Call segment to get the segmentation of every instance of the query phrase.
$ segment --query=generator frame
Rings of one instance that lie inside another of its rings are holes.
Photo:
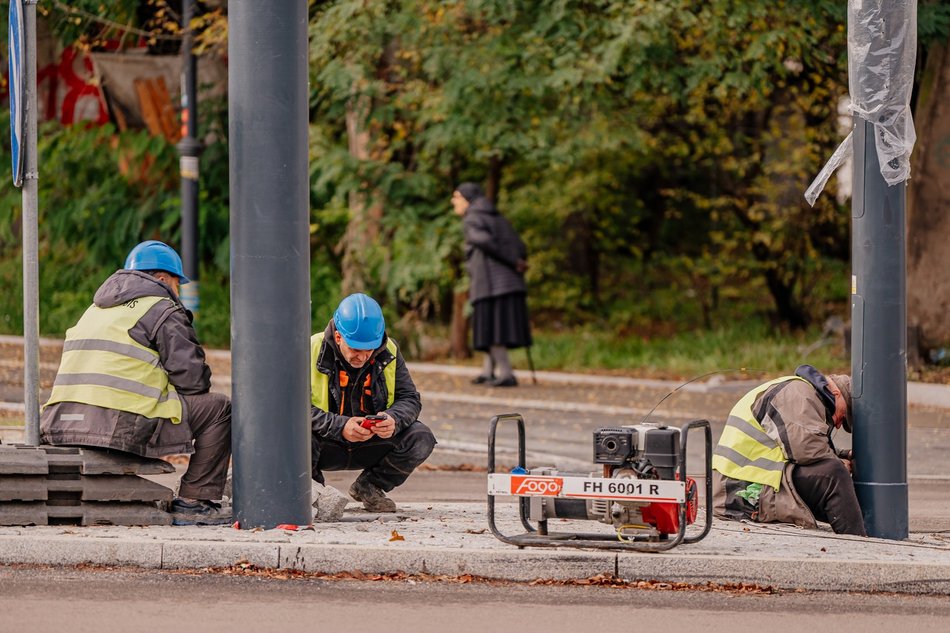
[[[621,541],[618,536],[601,533],[569,532],[549,532],[547,519],[539,520],[536,528],[529,519],[529,504],[531,495],[509,495],[518,497],[519,515],[526,532],[515,535],[505,535],[497,528],[495,518],[495,496],[489,492],[487,499],[487,515],[489,527],[493,535],[503,542],[522,548],[529,546],[610,549],[618,549],[645,552],[657,552],[671,549],[682,543],[695,543],[704,538],[710,531],[712,518],[712,493],[711,472],[712,450],[710,422],[704,419],[691,421],[680,427],[681,435],[676,455],[676,474],[686,487],[687,460],[686,453],[689,431],[700,428],[704,431],[705,449],[705,520],[702,532],[686,537],[687,522],[686,518],[688,498],[678,503],[679,530],[674,538],[655,542],[636,540]],[[488,475],[496,474],[496,434],[499,423],[510,420],[516,422],[518,435],[518,467],[526,471],[525,424],[523,416],[519,413],[505,413],[491,418],[488,439]],[[648,482],[657,480],[636,480]]]

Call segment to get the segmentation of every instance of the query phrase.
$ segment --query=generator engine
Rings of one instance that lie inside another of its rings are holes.
[[[591,483],[583,500],[545,496],[528,497],[529,517],[536,521],[557,518],[596,520],[614,527],[619,537],[631,540],[663,540],[679,531],[679,503],[671,499],[667,502],[658,500],[638,501],[616,499],[616,493],[653,493],[659,486],[651,486],[650,482],[679,480],[676,471],[681,435],[681,429],[660,424],[644,423],[635,425],[599,428],[593,432],[593,462],[602,466],[602,470],[575,476],[598,478],[596,483]],[[693,524],[697,515],[697,487],[693,478],[686,478],[686,525]],[[552,476],[556,475],[569,476],[552,468],[535,468],[525,473],[531,475]],[[605,479],[616,480],[616,483],[602,483]]]
[[[684,543],[696,543],[711,531],[712,503],[711,467],[712,447],[710,423],[705,419],[691,420],[678,429],[664,424],[646,423],[598,428],[593,434],[593,461],[599,466],[593,472],[579,473],[559,472],[553,467],[529,468],[526,461],[526,428],[523,416],[517,413],[495,415],[489,423],[487,492],[488,496],[487,516],[489,529],[501,541],[518,547],[533,546],[617,549],[656,552],[665,551]],[[696,482],[687,476],[687,440],[696,429],[703,433],[705,491],[703,523],[687,533],[687,527],[697,522],[699,497]],[[496,471],[496,440],[498,425],[503,422],[515,423],[518,435],[518,465],[504,473]],[[516,497],[519,518],[526,531],[521,534],[505,534],[497,527],[495,498]],[[613,527],[614,535],[606,531],[552,530],[549,519],[594,520]]]

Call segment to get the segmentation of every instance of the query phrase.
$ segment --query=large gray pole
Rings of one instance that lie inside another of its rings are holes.
[[[22,191],[23,279],[24,377],[25,439],[27,445],[39,445],[39,271],[38,248],[38,174],[37,141],[36,52],[36,0],[25,0],[23,7],[23,23],[25,44],[24,69],[24,88],[26,99],[26,106],[24,110],[25,154],[25,167]]]
[[[855,472],[854,481],[869,536],[904,540],[908,535],[908,505],[906,443],[906,285],[905,262],[905,182],[889,187],[883,178],[875,145],[875,126],[860,117],[855,117],[852,253],[852,362]]]
[[[182,25],[184,32],[181,48],[183,62],[181,88],[183,135],[177,146],[180,158],[181,202],[181,250],[183,271],[192,283],[181,286],[181,302],[197,316],[200,305],[199,282],[199,252],[198,248],[199,234],[199,158],[203,147],[198,138],[197,79],[197,64],[193,49],[193,36],[190,25],[194,9],[194,0],[183,0]]]
[[[310,504],[309,347],[310,332],[308,122],[308,0],[232,0],[229,4],[229,129],[231,221],[232,425],[234,516],[243,529],[259,526],[270,528],[282,523],[308,525],[313,521]]]

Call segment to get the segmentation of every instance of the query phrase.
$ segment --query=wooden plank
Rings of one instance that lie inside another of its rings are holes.
[[[155,507],[142,504],[115,504],[83,503],[85,513],[82,525],[123,525],[128,526],[151,525],[172,525],[172,515]]]
[[[150,133],[154,136],[158,136],[163,135],[163,131],[160,114],[152,96],[152,92],[150,88],[150,82],[146,79],[138,78],[133,81],[133,86],[136,92],[138,99],[142,116]]]
[[[38,446],[18,445],[19,450],[40,450],[48,454],[67,455],[78,455],[80,450],[80,446],[72,446],[54,445],[42,444]]]
[[[45,503],[37,502],[30,503],[0,503],[0,526],[48,525],[48,517]]]
[[[83,476],[72,479],[52,479],[42,476],[4,475],[0,477],[0,501],[48,501],[72,498],[85,501],[155,502],[160,501],[170,501],[173,497],[172,490],[159,484],[137,476],[110,475],[96,476]]]
[[[47,506],[47,513],[50,523],[65,520],[78,520],[78,525],[86,526],[99,525],[122,525],[126,526],[147,525],[170,525],[173,517],[168,513],[160,510],[153,504],[84,502],[78,506]]]
[[[175,110],[163,76],[157,76],[151,80],[150,84],[153,100],[159,113],[165,137],[171,143],[175,143],[179,140],[180,128],[177,124],[175,114]]]
[[[103,476],[83,477],[79,483],[82,501],[94,501],[145,502],[170,501],[173,497],[173,491],[165,486],[137,476],[122,476],[107,475]]]
[[[39,450],[44,450],[47,454],[48,469],[50,474],[70,474],[79,475],[82,469],[83,459],[81,452],[78,448],[74,448],[72,452],[46,451],[42,446]],[[49,447],[55,449],[61,447]]]
[[[8,475],[0,474],[0,502],[7,501],[46,501],[48,497],[47,480],[45,475]]]
[[[128,526],[151,525],[170,525],[172,521],[171,515],[158,509],[154,504],[136,503],[113,503],[85,502],[75,505],[50,505],[40,502],[2,502],[0,506],[0,526],[53,525],[75,525],[79,526],[106,525],[123,525]]]
[[[32,450],[18,450],[17,445],[0,445],[0,475],[12,474],[45,475],[49,472],[46,452]]]
[[[175,466],[161,459],[147,458],[127,453],[102,449],[83,448],[81,452],[82,458],[82,464],[81,473],[85,475],[124,475],[165,474],[175,472]]]
[[[70,472],[89,475],[161,474],[174,473],[175,467],[162,459],[147,458],[127,453],[103,449],[42,445],[38,447],[12,444],[13,445],[0,445],[0,474],[43,475],[50,473],[50,468],[59,473]]]

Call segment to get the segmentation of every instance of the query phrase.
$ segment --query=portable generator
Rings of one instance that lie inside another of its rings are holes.
[[[669,549],[681,543],[697,542],[707,535],[711,526],[712,507],[711,482],[711,432],[708,420],[693,420],[680,428],[650,423],[597,428],[593,433],[593,462],[601,468],[588,473],[562,473],[551,467],[526,468],[525,459],[525,424],[521,414],[512,413],[493,417],[490,423],[488,453],[488,522],[492,533],[504,542],[518,546],[551,546],[613,548],[658,551]],[[689,432],[694,429],[703,429],[705,444],[705,516],[701,533],[686,536],[686,528],[697,520],[699,499],[696,482],[686,475],[686,451]],[[518,465],[508,473],[495,472],[495,441],[499,422],[516,421],[518,433]],[[519,496],[520,519],[527,532],[510,537],[497,530],[495,519],[495,496]],[[549,532],[548,519],[596,520],[613,527],[614,533]]]

